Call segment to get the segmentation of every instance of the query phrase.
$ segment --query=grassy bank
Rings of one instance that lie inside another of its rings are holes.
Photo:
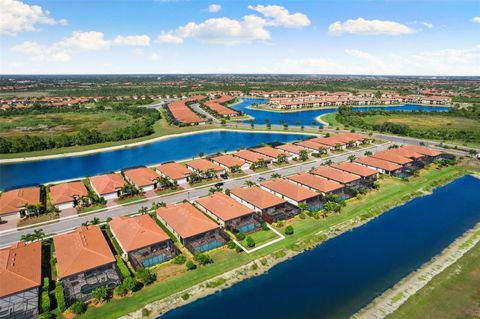
[[[420,318],[424,319],[429,318],[441,319],[454,318],[479,318],[480,310],[480,242],[456,262],[434,278],[423,288],[410,298],[395,312],[391,315],[387,317],[389,319],[414,318]]]
[[[241,266],[251,261],[268,255],[283,256],[286,250],[298,252],[316,245],[325,240],[327,236],[319,233],[329,230],[334,230],[347,223],[352,226],[379,214],[414,197],[429,191],[433,188],[448,182],[466,173],[466,169],[461,166],[454,166],[441,169],[432,168],[422,171],[418,177],[411,178],[408,182],[388,177],[381,180],[379,190],[371,192],[359,199],[355,198],[348,201],[347,205],[340,214],[334,214],[322,219],[314,219],[310,217],[304,219],[296,218],[286,223],[278,230],[283,233],[286,226],[290,225],[294,227],[295,233],[276,243],[250,254],[237,253],[224,247],[208,253],[213,257],[214,263],[152,285],[145,288],[129,297],[119,300],[112,300],[101,308],[92,307],[80,318],[116,318],[143,307],[152,302],[158,300]]]

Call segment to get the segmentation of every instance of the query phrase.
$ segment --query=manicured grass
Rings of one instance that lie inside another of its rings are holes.
[[[381,124],[385,122],[397,123],[398,124],[403,124],[416,129],[448,128],[455,130],[480,131],[480,126],[478,125],[478,121],[469,118],[449,116],[443,116],[439,114],[407,114],[376,115],[368,116],[363,116],[362,118],[366,123],[373,124]]]
[[[87,207],[83,208],[77,212],[79,213],[83,213],[90,212],[96,210],[103,209],[101,208],[106,208],[106,205],[100,204],[96,204],[98,205],[94,205]]]
[[[192,183],[189,184],[193,187],[198,187],[207,185],[212,184],[214,184],[221,181],[219,178],[213,178],[211,179],[203,179],[198,182]]]
[[[156,194],[159,195],[164,195],[175,192],[182,190],[183,189],[179,187],[177,188],[168,188],[160,190],[155,191]]]
[[[291,223],[295,230],[294,234],[281,241],[249,254],[236,252],[225,247],[209,252],[214,261],[214,263],[169,279],[147,287],[136,293],[132,296],[121,300],[112,300],[101,308],[91,308],[80,318],[116,318],[143,307],[149,303],[163,298],[233,269],[252,261],[273,253],[283,256],[285,248],[297,251],[316,245],[325,239],[325,236],[317,233],[352,219],[373,217],[418,195],[420,191],[428,191],[433,188],[465,174],[466,170],[461,166],[453,166],[441,169],[432,168],[422,172],[420,176],[411,178],[407,183],[394,178],[386,178],[380,181],[380,190],[372,191],[360,199],[354,199],[348,200],[347,205],[340,214],[333,214],[324,219],[314,219],[309,217],[303,220],[299,219]]]
[[[434,278],[424,287],[413,296],[408,299],[400,308],[391,315],[386,318],[391,319],[397,319],[406,318],[411,319],[419,318],[426,319],[430,318],[434,319],[461,318],[465,319],[470,318],[479,318],[480,310],[480,242],[456,262]]]
[[[247,237],[251,237],[255,242],[256,243],[255,247],[259,246],[276,239],[280,237],[279,236],[271,230],[263,230],[262,229],[250,234],[246,234]],[[247,246],[246,239],[245,239],[240,242],[244,247],[248,249],[252,249]]]
[[[138,121],[128,114],[115,112],[95,112],[75,112],[57,113],[35,114],[20,115],[11,117],[0,117],[0,136],[5,137],[21,136],[26,134],[38,136],[53,136],[61,134],[66,134],[78,132],[82,129],[95,129],[102,133],[109,133],[116,129],[126,126],[132,125]]]
[[[117,199],[115,200],[117,204],[124,205],[135,201],[142,200],[142,199],[147,200],[141,195],[136,195],[138,196],[126,197],[121,199]]]
[[[329,126],[340,127],[344,126],[336,120],[336,117],[337,113],[328,113],[320,116],[320,119],[329,124]]]

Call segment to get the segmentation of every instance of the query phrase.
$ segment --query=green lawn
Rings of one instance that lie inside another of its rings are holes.
[[[480,318],[480,243],[479,243],[456,262],[434,278],[424,287],[413,296],[408,299],[400,308],[391,315],[386,318],[390,319],[411,319],[420,318],[425,319],[472,318]]]
[[[282,256],[285,249],[299,251],[318,244],[324,240],[326,236],[318,235],[319,232],[352,219],[358,218],[365,219],[379,214],[416,196],[422,191],[428,191],[435,187],[447,182],[466,173],[465,169],[461,166],[454,166],[441,169],[432,168],[421,173],[420,176],[411,178],[407,183],[394,178],[386,178],[380,181],[381,186],[379,190],[370,192],[362,198],[349,200],[341,214],[334,214],[324,219],[315,220],[309,217],[304,220],[298,219],[290,223],[294,227],[295,233],[281,241],[249,254],[235,252],[226,248],[220,248],[208,253],[214,258],[214,263],[147,287],[127,298],[120,300],[112,300],[101,308],[91,308],[80,318],[116,318],[143,307],[147,304],[163,298],[233,269],[237,268],[251,261],[270,254]]]
[[[381,124],[384,122],[388,122],[407,125],[407,126],[418,129],[447,128],[457,130],[480,131],[480,126],[477,120],[463,117],[445,116],[437,114],[407,114],[376,115],[368,116],[363,116],[362,119],[369,124]]]
[[[253,238],[256,244],[255,247],[257,247],[276,239],[280,237],[279,236],[271,230],[263,230],[261,229],[253,233],[245,235],[249,237]],[[246,243],[246,239],[245,239],[240,242],[244,247],[248,249],[253,249],[248,247]]]
[[[336,112],[334,113],[330,113],[324,114],[320,116],[320,119],[329,124],[329,126],[340,127],[344,126],[336,120],[336,116],[337,114]]]

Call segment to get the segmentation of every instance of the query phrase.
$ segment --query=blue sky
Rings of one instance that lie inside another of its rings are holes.
[[[272,1],[202,1],[198,0],[86,1],[32,1],[0,0],[0,74],[134,73],[305,73],[330,74],[450,75],[480,75],[480,1],[474,1]]]

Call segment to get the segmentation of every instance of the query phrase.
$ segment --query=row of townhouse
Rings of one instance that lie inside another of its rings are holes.
[[[239,112],[224,105],[227,103],[232,101],[236,98],[235,97],[230,95],[221,95],[220,97],[209,100],[203,103],[205,107],[206,107],[217,114],[222,117],[229,117],[236,116],[240,114]]]
[[[171,102],[168,104],[166,110],[171,115],[172,119],[175,123],[182,124],[190,125],[199,124],[205,124],[207,121],[192,110],[188,105],[190,103],[199,102],[205,99],[205,96],[200,95],[198,96],[194,96]]]
[[[223,246],[230,238],[225,231],[250,233],[260,229],[263,222],[272,222],[291,218],[299,213],[301,204],[305,204],[309,210],[319,210],[329,199],[329,195],[336,195],[342,200],[349,197],[348,189],[370,188],[379,173],[396,175],[396,170],[407,167],[422,168],[418,163],[428,163],[442,156],[440,152],[421,146],[404,146],[383,151],[351,162],[343,162],[280,178],[275,178],[256,185],[231,189],[229,195],[219,192],[188,202],[167,205],[156,210],[154,215],[118,216],[108,222],[108,228],[121,249],[119,254],[135,268],[150,267],[165,262],[180,253],[173,241],[173,237],[193,254],[201,253]],[[92,298],[92,291],[98,287],[106,287],[111,290],[121,283],[121,276],[108,241],[109,236],[97,225],[81,227],[53,237],[54,254],[58,279],[62,282],[67,304],[71,304],[77,300],[87,301]],[[0,318],[20,317],[25,318],[35,318],[38,314],[39,289],[42,277],[41,254],[41,242],[18,243],[0,250]],[[161,224],[171,233],[172,239],[157,223]]]

